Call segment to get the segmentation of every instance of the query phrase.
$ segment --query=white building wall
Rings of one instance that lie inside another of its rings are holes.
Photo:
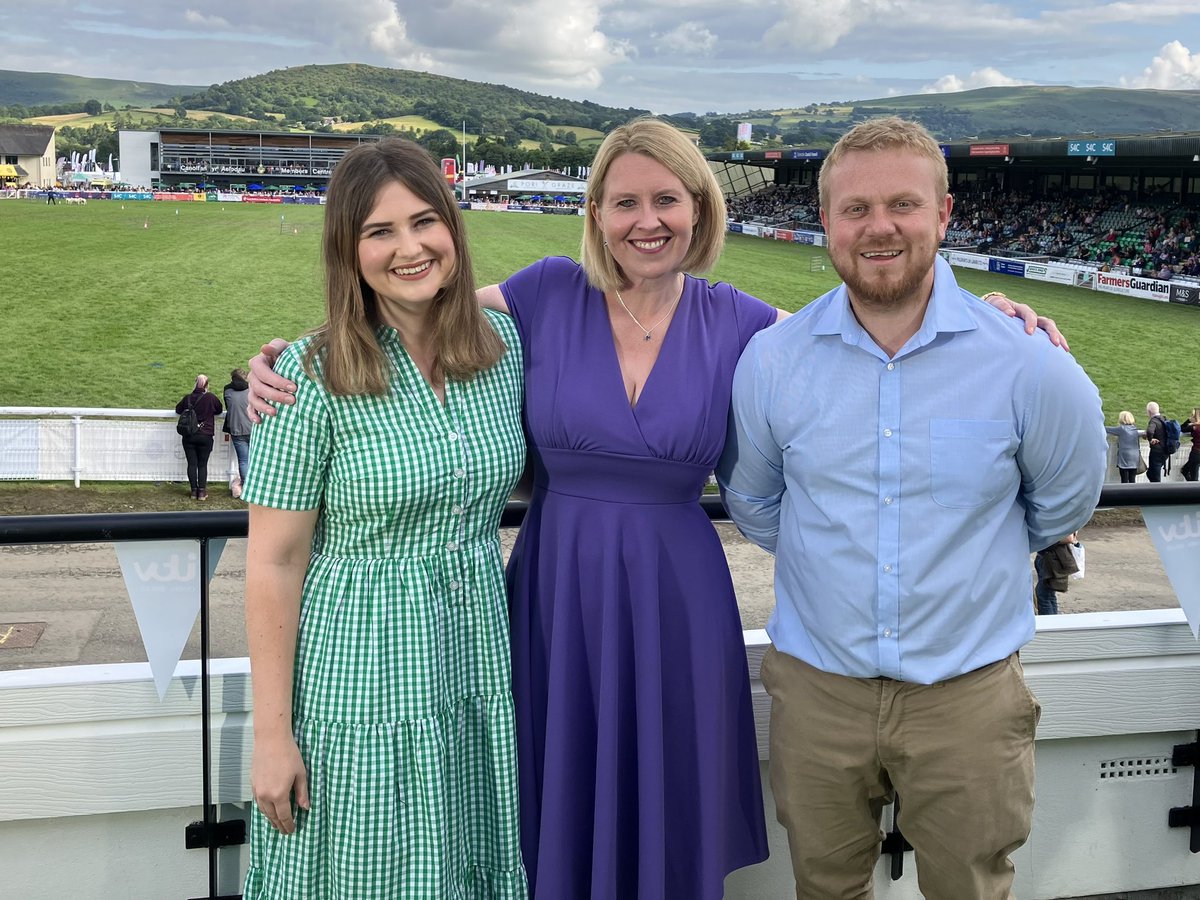
[[[119,158],[122,181],[132,186],[149,189],[159,177],[159,170],[151,170],[151,143],[157,143],[161,146],[161,138],[159,132],[133,131],[121,130],[119,134]]]

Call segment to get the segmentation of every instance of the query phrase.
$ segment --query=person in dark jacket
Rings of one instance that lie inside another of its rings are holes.
[[[245,480],[248,460],[251,424],[247,409],[249,388],[247,380],[247,374],[242,368],[232,369],[230,382],[224,386],[223,395],[226,413],[223,429],[230,437],[238,465],[238,478],[231,483],[231,493],[235,499],[240,497],[241,487]]]
[[[1035,587],[1036,613],[1040,615],[1058,615],[1057,592],[1067,592],[1069,576],[1079,571],[1079,567],[1072,550],[1072,546],[1077,540],[1077,534],[1071,534],[1057,543],[1036,553],[1034,564],[1037,577],[1037,582]]]
[[[1186,481],[1193,482],[1200,480],[1200,406],[1192,409],[1191,417],[1181,427],[1182,433],[1191,434],[1192,442],[1189,455],[1182,469],[1181,473]]]
[[[192,500],[207,501],[207,463],[213,447],[215,416],[224,410],[221,401],[208,391],[209,377],[203,374],[197,376],[194,390],[182,398],[176,406],[175,412],[181,415],[189,407],[194,409],[200,426],[197,434],[180,436],[187,461],[187,468]]]
[[[1159,403],[1153,401],[1147,404],[1146,411],[1149,418],[1145,434],[1149,444],[1148,466],[1147,477],[1150,482],[1161,482],[1164,468],[1167,464],[1167,455],[1165,451],[1165,427],[1164,418],[1160,413]]]

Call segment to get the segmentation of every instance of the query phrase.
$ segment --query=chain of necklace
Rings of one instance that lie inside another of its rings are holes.
[[[682,290],[661,318],[648,329],[644,326],[630,310],[626,304],[619,290],[614,290],[618,302],[636,325],[644,334],[643,340],[647,342],[651,341],[652,337],[652,332],[668,318],[671,314],[681,298]]]

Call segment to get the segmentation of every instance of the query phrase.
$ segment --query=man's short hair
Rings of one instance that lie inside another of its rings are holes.
[[[853,127],[839,138],[822,164],[818,178],[819,203],[822,209],[827,210],[829,173],[851,151],[904,149],[927,158],[934,164],[939,195],[947,194],[949,178],[945,155],[935,139],[921,124],[894,116],[869,119]]]
[[[1147,415],[1152,416],[1158,415],[1160,411],[1159,403],[1152,401],[1147,403],[1146,409]]]

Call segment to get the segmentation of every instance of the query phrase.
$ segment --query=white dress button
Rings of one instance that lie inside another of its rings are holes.
[[[893,433],[891,429],[889,427],[888,429],[884,429],[883,433],[885,437],[891,437]]]

